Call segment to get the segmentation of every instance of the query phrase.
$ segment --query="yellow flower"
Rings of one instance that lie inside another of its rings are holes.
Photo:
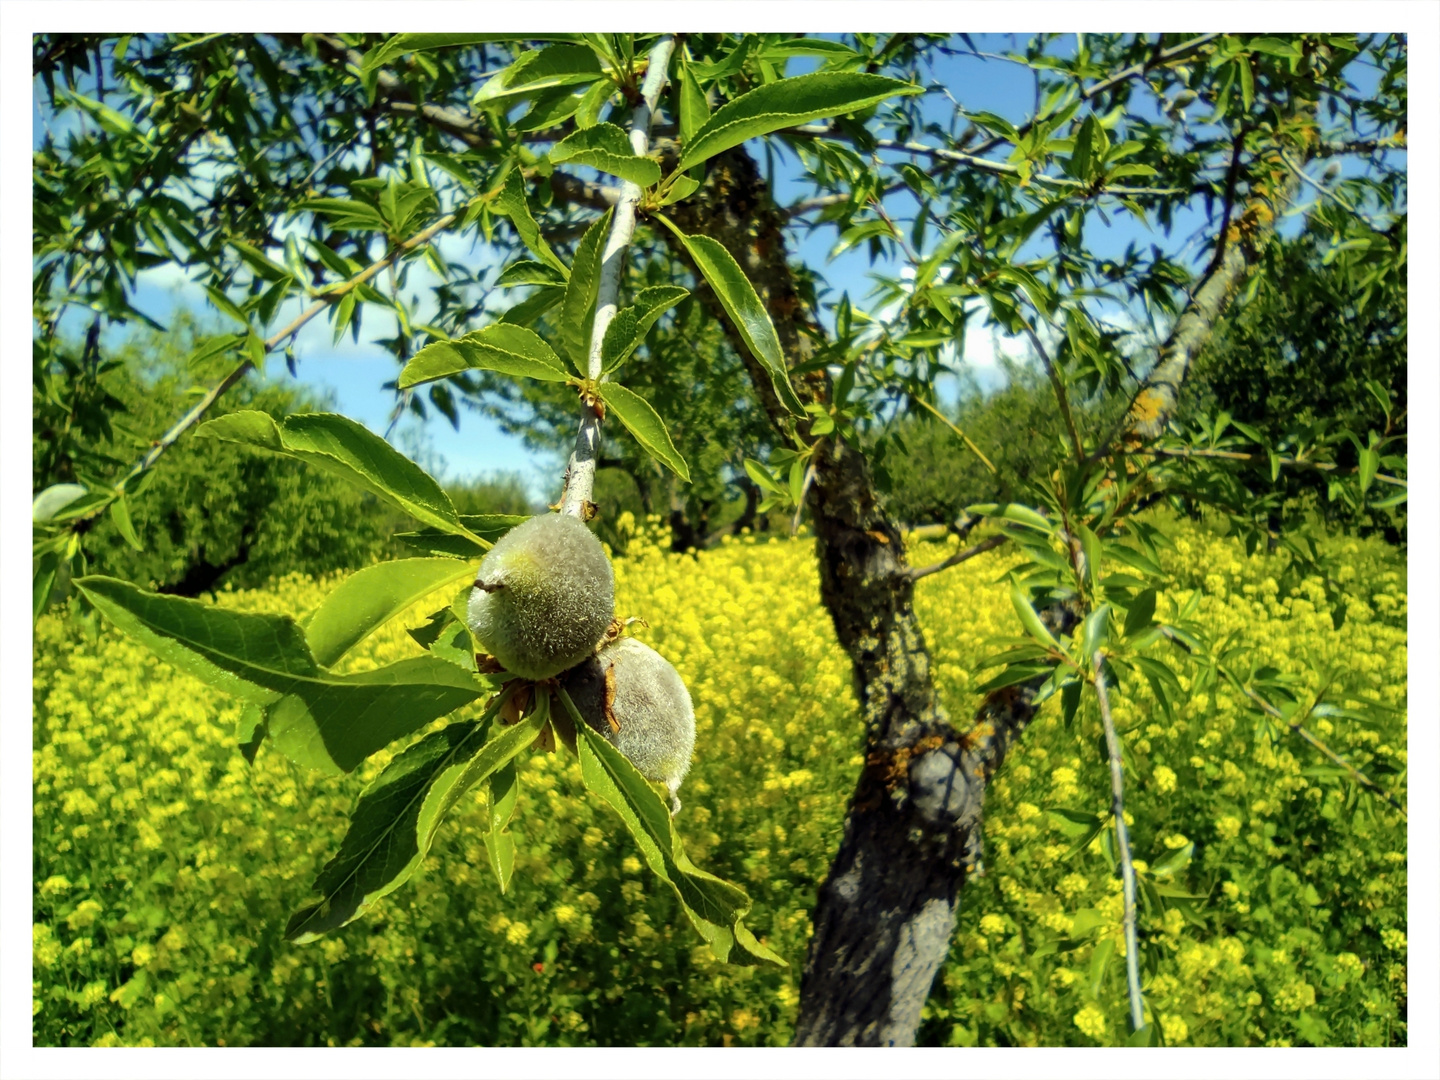
[[[980,922],[980,928],[984,933],[992,935],[998,935],[1004,933],[1006,928],[1005,921],[1002,917],[993,913],[990,913],[983,916]]]
[[[1177,774],[1167,766],[1161,765],[1154,768],[1153,777],[1157,791],[1164,795],[1175,791],[1177,784]]]
[[[1182,1018],[1174,1014],[1168,1013],[1162,1015],[1160,1021],[1166,1042],[1172,1045],[1183,1042],[1188,1036],[1189,1032],[1188,1026]]]
[[[1073,1016],[1073,1023],[1084,1034],[1093,1039],[1098,1041],[1102,1040],[1108,1031],[1108,1025],[1104,1014],[1095,1004],[1091,1003],[1086,1005]]]

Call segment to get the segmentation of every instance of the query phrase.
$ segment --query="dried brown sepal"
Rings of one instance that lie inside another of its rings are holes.
[[[529,748],[533,752],[555,753],[556,745],[555,733],[551,724],[546,724]]]
[[[503,724],[507,726],[515,724],[522,716],[528,712],[532,696],[532,684],[522,683],[510,698],[502,707],[499,715]]]
[[[618,734],[621,729],[613,708],[616,697],[616,677],[614,664],[610,664],[604,668],[604,693],[603,710],[605,718],[613,733]]]
[[[496,659],[488,654],[476,652],[477,668],[478,674],[497,674],[501,673],[505,670]]]

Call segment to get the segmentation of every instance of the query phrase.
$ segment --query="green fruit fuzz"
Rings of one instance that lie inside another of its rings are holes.
[[[677,793],[689,768],[695,740],[694,714],[690,696],[676,669],[655,650],[633,638],[620,638],[562,676],[560,682],[587,723],[615,746],[646,779],[664,783],[670,792],[672,816],[681,806]],[[606,713],[607,682],[614,683],[609,717]],[[611,716],[620,727],[617,732],[610,722]]]
[[[507,532],[483,558],[468,605],[468,624],[475,637],[505,670],[528,680],[552,678],[591,655],[611,624],[614,602],[614,573],[600,543],[576,516],[551,513],[537,516]]]

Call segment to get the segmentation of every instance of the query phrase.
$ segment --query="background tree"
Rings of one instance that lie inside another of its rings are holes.
[[[101,43],[91,39],[39,39],[36,72],[101,132],[48,140],[37,154],[37,180],[57,215],[36,229],[38,356],[48,361],[61,308],[93,297],[105,319],[133,319],[121,277],[182,250],[241,332],[205,347],[247,349],[249,358],[212,391],[211,402],[293,333],[299,319],[263,338],[284,299],[306,292],[341,332],[357,332],[364,308],[394,317],[400,391],[421,386],[442,411],[479,368],[578,386],[583,415],[563,506],[580,514],[590,499],[600,423],[617,419],[679,477],[691,473],[655,411],[599,376],[643,318],[670,319],[656,293],[626,289],[619,270],[638,211],[642,240],[694,269],[687,287],[726,335],[771,426],[774,450],[746,473],[780,505],[803,505],[815,528],[822,597],[852,665],[866,748],[843,839],[817,905],[796,1033],[799,1043],[909,1043],[946,948],[962,889],[980,854],[985,785],[1045,699],[1058,693],[1069,716],[1087,694],[1105,719],[1114,848],[1126,889],[1132,1026],[1142,1040],[1156,1037],[1141,1000],[1134,912],[1147,883],[1130,864],[1123,814],[1122,749],[1108,706],[1127,678],[1147,678],[1163,701],[1179,687],[1172,670],[1144,650],[1166,641],[1203,659],[1210,678],[1234,682],[1272,731],[1335,757],[1304,725],[1315,709],[1259,667],[1248,670],[1180,609],[1156,621],[1167,584],[1154,559],[1163,535],[1138,512],[1162,498],[1204,499],[1254,529],[1237,461],[1326,470],[1359,506],[1381,485],[1404,493],[1404,458],[1390,430],[1358,445],[1354,467],[1334,458],[1335,442],[1294,454],[1227,416],[1186,433],[1173,424],[1192,369],[1226,310],[1251,280],[1319,158],[1370,155],[1351,213],[1374,221],[1363,258],[1402,268],[1403,179],[1381,149],[1403,145],[1405,40],[1399,37],[1201,35],[1191,38],[1086,35],[1071,46],[1041,35],[1009,59],[1034,72],[1036,108],[1019,124],[947,98],[932,65],[964,44],[928,35],[856,35],[837,42],[772,35],[568,36],[538,49],[496,36],[277,38],[107,41],[121,109],[73,91],[73,72]],[[970,506],[991,534],[938,567],[911,568],[872,471],[904,429],[883,426],[918,403],[936,409],[935,382],[972,318],[1033,343],[1067,440],[1067,459],[1018,503]],[[936,698],[923,631],[912,608],[914,580],[1006,542],[1025,552],[1011,591],[1023,635],[999,656],[973,723],[954,722]],[[879,314],[820,303],[810,278],[790,263],[792,229],[809,215],[906,267],[887,279]],[[509,244],[532,295],[477,331],[492,273],[447,264],[431,241],[452,225]],[[357,459],[344,466],[427,522],[429,543],[478,554],[490,523],[457,517],[396,461],[379,480]],[[209,431],[304,457],[319,454],[306,426],[224,418]],[[781,208],[772,178],[742,144],[762,135],[795,156],[810,195]],[[1160,228],[1154,246],[1108,251],[1093,222],[1120,215]],[[740,923],[744,902],[710,895],[723,916],[720,951],[767,959]],[[60,516],[37,544],[37,589],[78,548]],[[444,280],[423,323],[404,291],[405,264],[421,258]],[[121,503],[124,481],[62,505],[72,520]],[[119,585],[95,583],[92,591],[122,620],[150,604]],[[543,709],[495,740],[510,754],[547,724]],[[1204,219],[1194,238],[1206,255],[1192,270],[1173,227]],[[684,895],[699,879],[657,855],[650,863]],[[469,700],[480,692],[425,663],[425,677]],[[1089,403],[1118,422],[1098,437],[1077,419]],[[341,767],[389,739],[325,748]],[[165,184],[209,175],[189,200],[166,199]],[[388,462],[382,449],[336,419],[326,437],[355,439]],[[1362,91],[1348,77],[1359,57],[1381,74]],[[344,917],[334,893],[300,920]],[[781,83],[788,63],[800,56],[822,70]],[[1334,241],[1332,262],[1355,266],[1360,247]],[[522,332],[559,305],[549,339]],[[544,237],[581,235],[567,260]],[[362,692],[318,676],[321,696]],[[410,704],[405,731],[436,717]],[[134,474],[141,475],[174,440],[167,434]]]

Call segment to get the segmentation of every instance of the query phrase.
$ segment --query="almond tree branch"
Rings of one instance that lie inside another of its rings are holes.
[[[1144,456],[1167,457],[1186,459],[1212,459],[1236,461],[1253,461],[1262,460],[1261,455],[1243,452],[1202,449],[1171,449],[1149,447],[1132,452]],[[1357,468],[1343,468],[1335,463],[1311,461],[1287,457],[1274,458],[1282,466],[1310,468],[1320,471],[1329,472],[1339,471],[1347,473],[1358,472]],[[1408,487],[1407,480],[1376,472],[1374,479],[1394,486]]]
[[[933,574],[943,571],[1002,545],[1009,539],[1003,535],[996,535],[968,548],[961,550],[941,561],[922,568],[909,568],[908,573],[909,579],[913,582]]]
[[[1022,327],[1042,360],[1048,378],[1052,386],[1069,434],[1077,462],[1083,462],[1085,458],[1082,442],[1075,423],[1064,385],[1061,381],[1052,359],[1037,334],[1028,321],[1022,319]]]
[[[598,381],[602,375],[602,345],[605,332],[616,313],[625,260],[635,230],[636,210],[642,191],[634,182],[624,181],[618,201],[614,204],[611,228],[603,252],[587,370],[589,380]],[[586,519],[591,502],[599,445],[602,412],[597,402],[586,399],[576,440],[566,471],[560,511]],[[666,81],[666,73],[675,42],[672,34],[660,38],[650,50],[648,67],[641,89],[641,100],[635,105],[632,115],[630,137],[633,152],[639,157],[647,154],[649,143],[649,132],[653,110]]]
[[[1132,1029],[1137,1031],[1144,1026],[1143,998],[1140,985],[1138,936],[1136,925],[1136,879],[1124,815],[1123,794],[1123,766],[1121,746],[1113,723],[1103,669],[1103,652],[1097,649],[1093,658],[1094,681],[1107,746],[1112,794],[1112,807],[1124,894],[1124,923],[1127,981]]]
[[[320,298],[283,328],[264,341],[264,347],[267,353],[293,335],[316,316],[361,284],[365,283],[406,253],[427,243],[454,222],[458,215],[453,213],[442,217],[424,230],[395,247],[388,255],[372,264],[353,278],[323,291]],[[115,486],[119,490],[154,466],[161,456],[190,428],[194,426],[221,397],[255,367],[254,362],[248,358],[207,392],[190,410],[156,441]],[[102,506],[86,517],[95,517],[106,508]]]

